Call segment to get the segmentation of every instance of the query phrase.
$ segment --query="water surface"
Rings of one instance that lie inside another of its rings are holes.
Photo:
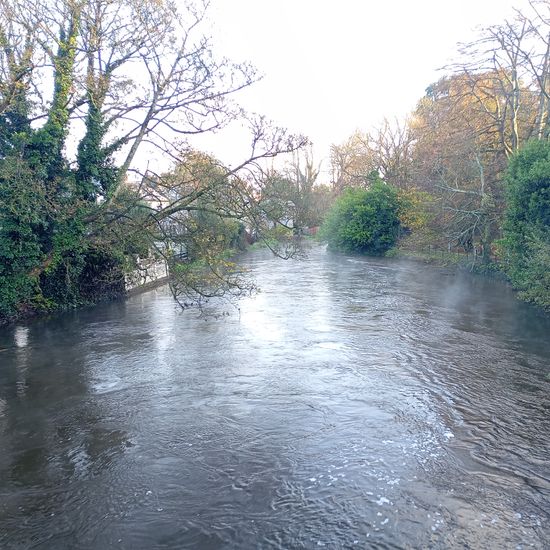
[[[245,257],[262,293],[240,301],[238,307],[216,304],[210,317],[177,310],[166,288],[118,302],[0,331],[0,548],[174,549],[179,548],[549,548],[550,542],[550,318],[517,301],[505,286],[486,279],[398,260],[345,258],[314,247],[306,261],[281,261],[260,250]]]

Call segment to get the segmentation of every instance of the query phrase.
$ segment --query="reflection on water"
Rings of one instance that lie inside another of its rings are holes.
[[[177,310],[165,289],[0,332],[0,548],[350,548],[490,548],[548,548],[550,541],[550,422],[550,319],[517,301],[507,288],[488,280],[406,262],[338,257],[315,248],[306,262],[279,261],[260,251],[246,257],[263,292],[240,303],[240,311],[220,304],[217,311],[230,314],[205,317]]]
[[[25,348],[28,343],[29,329],[26,327],[20,326],[16,326],[14,332],[14,343],[17,348]]]

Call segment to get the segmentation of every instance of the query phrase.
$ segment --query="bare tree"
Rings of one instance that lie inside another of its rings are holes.
[[[413,144],[414,140],[410,130],[409,120],[404,121],[383,119],[381,124],[368,132],[356,132],[343,144],[338,146],[333,145],[331,149],[331,161],[333,173],[333,184],[338,191],[345,187],[362,186],[368,186],[371,174],[375,173],[388,183],[401,188],[409,187],[412,183],[411,176],[411,164]]]
[[[371,171],[375,169],[375,163],[368,146],[368,140],[362,132],[357,131],[343,143],[339,145],[332,145],[331,150],[330,158],[332,173],[332,184],[338,193],[347,187],[360,187],[368,184],[368,176]]]

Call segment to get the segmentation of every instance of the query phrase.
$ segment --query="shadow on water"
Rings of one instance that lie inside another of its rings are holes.
[[[0,332],[0,520],[0,548],[205,548],[374,547],[378,548],[547,547],[549,540],[550,318],[517,301],[506,286],[482,278],[402,261],[338,257],[314,246],[306,261],[280,261],[259,250],[245,259],[263,291],[240,302],[239,310],[222,304],[212,306],[225,315],[203,317],[176,309],[166,289]]]

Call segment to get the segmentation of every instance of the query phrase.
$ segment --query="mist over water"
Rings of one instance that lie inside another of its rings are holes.
[[[261,250],[244,256],[262,292],[233,306],[217,303],[208,317],[177,310],[167,289],[0,331],[0,548],[354,548],[548,548],[550,542],[550,318],[519,302],[510,290],[493,280],[397,260],[342,257],[314,247],[305,261],[282,261]]]

